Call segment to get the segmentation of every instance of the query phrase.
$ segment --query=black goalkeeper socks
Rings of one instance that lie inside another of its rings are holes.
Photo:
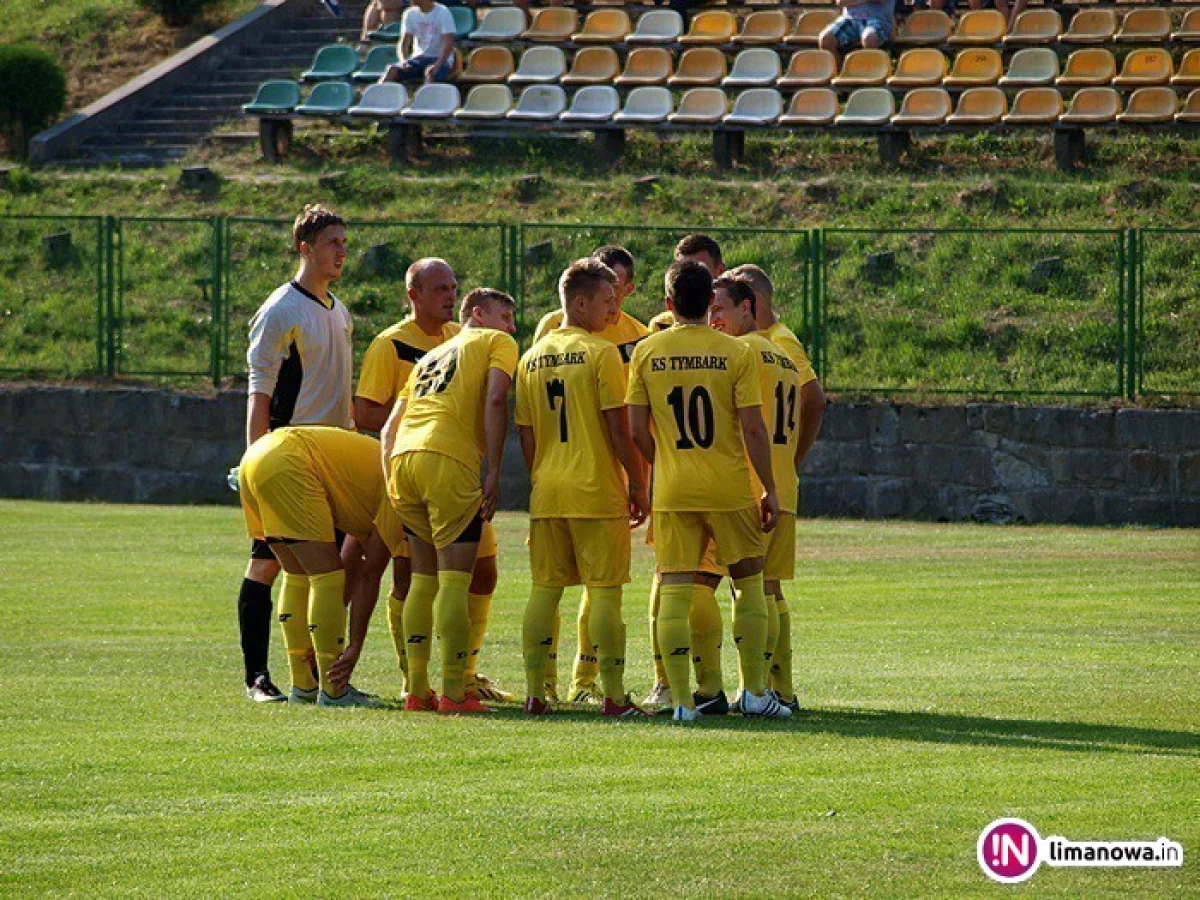
[[[246,685],[250,686],[257,675],[267,671],[272,611],[272,586],[245,578],[241,585],[238,598],[238,617],[245,670]]]

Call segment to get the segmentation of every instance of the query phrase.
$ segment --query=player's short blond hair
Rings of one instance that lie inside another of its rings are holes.
[[[607,265],[595,257],[585,257],[577,260],[570,264],[560,277],[558,285],[560,301],[565,309],[570,300],[582,295],[591,295],[602,282],[616,287],[618,280],[616,273]]]
[[[293,227],[293,246],[299,253],[300,243],[313,244],[324,229],[334,226],[345,226],[345,220],[337,213],[319,204],[307,204],[299,215],[295,219]]]
[[[773,299],[773,283],[765,271],[755,264],[742,264],[725,273],[748,281],[757,297],[765,299],[769,302]]]
[[[468,321],[476,308],[488,308],[494,303],[499,303],[515,308],[515,300],[508,294],[502,291],[486,287],[480,287],[472,290],[465,295],[460,305],[460,322],[464,323]]]
[[[435,257],[426,257],[415,261],[406,269],[405,280],[406,290],[420,289],[422,272],[435,265],[443,265],[453,273],[452,267],[443,259]]]

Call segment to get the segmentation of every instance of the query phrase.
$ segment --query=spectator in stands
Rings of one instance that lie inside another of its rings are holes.
[[[405,4],[404,0],[371,0],[364,15],[359,44],[360,50],[364,49],[369,46],[370,40],[369,36],[371,32],[384,26],[400,20],[404,11]]]
[[[422,81],[426,83],[449,81],[454,72],[454,48],[456,32],[453,16],[446,6],[433,0],[414,0],[414,4],[405,11],[401,20],[401,34],[398,53],[399,64],[391,65],[381,78],[380,82]]]
[[[878,48],[890,41],[894,31],[894,0],[837,0],[838,6],[842,8],[842,15],[819,35],[819,47],[834,53],[845,52],[858,48]]]

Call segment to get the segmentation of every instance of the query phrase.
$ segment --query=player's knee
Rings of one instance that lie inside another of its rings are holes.
[[[280,572],[280,563],[274,559],[251,559],[248,565],[245,576],[249,580],[268,585],[273,585]]]
[[[477,558],[472,573],[472,579],[469,589],[470,593],[481,595],[494,593],[498,580],[496,557]]]

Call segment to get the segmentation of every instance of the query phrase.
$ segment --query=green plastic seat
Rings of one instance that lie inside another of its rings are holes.
[[[260,85],[253,100],[242,107],[244,112],[257,115],[284,114],[291,113],[300,102],[300,91],[296,82],[285,80],[271,80]]]
[[[459,38],[464,38],[477,28],[477,23],[475,13],[470,7],[460,6],[451,6],[450,9],[455,25],[456,35]]]
[[[376,41],[399,41],[401,30],[401,21],[396,21],[382,26],[372,31],[368,35],[369,39]]]
[[[297,114],[316,116],[333,116],[345,114],[354,102],[354,90],[348,83],[339,81],[330,81],[317,84],[305,102],[296,108]]]
[[[317,51],[310,69],[301,76],[303,80],[313,82],[348,78],[359,66],[359,57],[354,47],[347,45],[327,45]]]
[[[388,67],[397,63],[397,54],[396,47],[392,45],[371,48],[361,68],[352,75],[355,82],[366,83],[378,81],[381,76],[387,71]]]

